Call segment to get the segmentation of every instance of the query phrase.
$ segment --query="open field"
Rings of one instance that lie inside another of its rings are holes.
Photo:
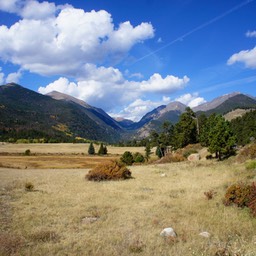
[[[6,153],[15,154],[20,154],[24,153],[27,149],[30,149],[31,153],[34,154],[77,154],[75,155],[82,154],[86,154],[88,153],[89,143],[79,143],[75,144],[69,143],[60,143],[52,144],[48,143],[42,144],[37,143],[21,144],[4,143],[0,143],[0,154]],[[120,155],[127,151],[134,153],[136,152],[145,153],[145,147],[121,147],[107,146],[108,152],[109,154],[114,155]],[[94,144],[95,150],[96,154],[97,153],[99,149],[99,145]]]
[[[108,156],[88,155],[88,150],[89,144],[85,143],[85,144],[60,143],[58,144],[22,144],[0,143],[0,167],[10,168],[25,169],[29,168],[54,169],[60,169],[91,168],[98,164],[107,160],[115,159],[120,157],[125,151],[129,151],[133,153],[138,152],[145,154],[145,147],[121,147],[107,146],[108,152]],[[29,149],[31,151],[31,155],[25,157],[24,152]],[[95,152],[98,153],[99,145],[94,144]]]
[[[243,164],[235,164],[231,162],[213,162],[204,161],[196,163],[187,162],[157,165],[130,166],[134,179],[123,181],[113,181],[98,183],[86,181],[84,177],[88,170],[84,169],[22,169],[0,168],[1,204],[0,210],[1,216],[0,255],[96,255],[100,256],[117,255],[173,255],[177,256],[192,255],[228,255],[251,256],[256,255],[256,220],[251,217],[247,209],[239,209],[235,207],[226,207],[221,203],[227,186],[237,181],[255,180],[255,171],[248,171]],[[158,234],[166,227],[173,227],[178,235],[177,239],[165,239]],[[25,182],[32,182],[35,187],[33,192],[25,191]],[[207,200],[204,193],[211,190],[217,193],[212,200]],[[210,238],[198,236],[201,231],[207,231],[211,234]],[[160,176],[165,173],[165,177]]]

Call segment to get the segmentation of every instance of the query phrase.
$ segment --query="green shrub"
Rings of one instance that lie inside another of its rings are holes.
[[[141,153],[137,152],[135,154],[134,152],[133,159],[135,163],[144,163],[145,162],[145,158]]]
[[[31,155],[31,153],[30,149],[27,149],[24,153],[25,156],[27,156]]]
[[[196,153],[198,153],[198,151],[194,149],[188,149],[190,150],[185,150],[183,154],[184,157],[187,158],[188,158],[189,155]]]
[[[28,191],[33,191],[34,190],[34,186],[32,182],[26,182],[25,185],[25,190]]]
[[[93,169],[85,176],[87,180],[95,181],[114,180],[127,179],[131,178],[131,173],[129,169],[122,163],[116,160],[112,160],[112,161],[100,164]]]
[[[121,157],[120,159],[122,163],[126,164],[127,165],[132,165],[134,161],[132,153],[130,151],[126,151]]]
[[[246,163],[246,169],[250,170],[255,169],[256,169],[256,160],[252,160]]]

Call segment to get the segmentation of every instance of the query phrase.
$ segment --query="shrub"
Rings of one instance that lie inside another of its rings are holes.
[[[30,149],[27,149],[24,153],[25,156],[27,156],[31,155],[31,153]]]
[[[256,217],[256,185],[254,182],[251,186],[251,193],[249,197],[249,201],[248,206],[250,209],[253,216]]]
[[[189,155],[196,153],[198,153],[198,151],[194,149],[188,149],[190,150],[185,150],[183,154],[184,157],[187,158],[188,158]]]
[[[34,186],[32,182],[26,182],[25,185],[25,190],[28,191],[33,191],[34,190]]]
[[[122,163],[117,161],[118,160],[112,160],[112,161],[105,163],[103,163],[97,166],[93,169],[86,175],[86,179],[93,181],[116,180],[125,179],[127,179],[131,178],[131,173],[129,169]]]
[[[120,159],[122,163],[126,164],[127,165],[132,165],[134,161],[132,153],[130,151],[126,151],[121,157]]]
[[[55,232],[54,231],[46,230],[43,230],[39,231],[35,233],[30,236],[33,241],[38,242],[52,242],[50,241],[56,242],[60,239],[59,235]]]
[[[137,152],[135,153],[134,153],[133,157],[133,161],[136,163],[144,163],[145,162],[145,158],[141,153]]]
[[[246,163],[246,169],[250,170],[255,169],[256,169],[256,160],[252,160]]]
[[[186,160],[182,154],[176,153],[170,153],[172,154],[168,154],[162,158],[157,162],[162,163],[178,162],[181,162]]]
[[[242,149],[241,150],[238,156],[237,157],[238,162],[243,162],[249,159],[255,159],[256,157],[256,143],[251,143],[253,144],[250,144],[246,146]]]
[[[224,202],[225,205],[229,205],[234,204],[238,206],[239,207],[243,207],[248,206],[250,194],[251,194],[251,186],[249,185],[247,185],[241,182],[241,183],[234,184],[229,187],[226,192]]]
[[[204,195],[207,197],[205,198],[209,200],[213,199],[213,197],[218,193],[213,190],[209,190],[209,191],[204,192]]]

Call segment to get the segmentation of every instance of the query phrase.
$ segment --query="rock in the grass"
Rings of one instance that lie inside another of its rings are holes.
[[[202,232],[199,234],[199,235],[206,238],[208,238],[212,235],[208,232],[206,231]]]
[[[191,161],[199,161],[200,159],[200,155],[197,153],[193,154],[191,154],[188,156],[188,160]]]
[[[167,177],[166,173],[163,173],[159,176],[162,177]]]
[[[90,224],[97,221],[99,218],[100,217],[94,217],[90,216],[88,217],[84,217],[82,220],[82,224]]]
[[[177,235],[173,228],[169,227],[164,229],[163,229],[160,234],[160,236],[167,237],[177,237]]]

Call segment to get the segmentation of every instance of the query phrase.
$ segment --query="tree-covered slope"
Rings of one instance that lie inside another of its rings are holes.
[[[119,137],[119,132],[109,126],[105,127],[100,126],[87,115],[82,106],[76,105],[66,101],[56,100],[49,97],[24,88],[16,84],[8,84],[0,87],[0,113],[1,117],[0,122],[0,140],[5,140],[9,138],[44,138],[48,140],[67,141],[76,137],[81,137],[92,140],[98,140],[110,142],[117,141]]]

